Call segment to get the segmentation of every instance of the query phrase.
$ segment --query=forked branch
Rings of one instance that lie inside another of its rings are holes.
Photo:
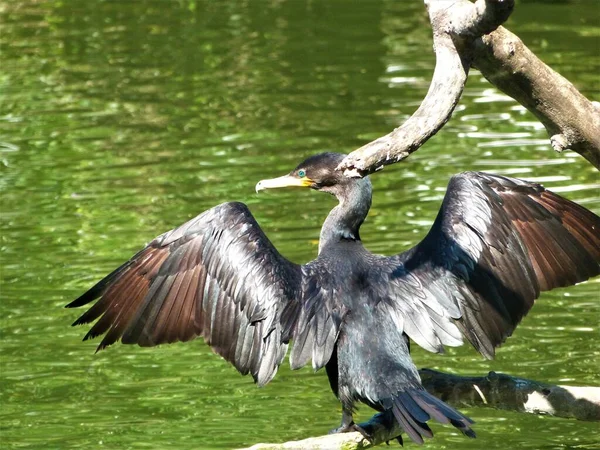
[[[600,170],[600,107],[587,99],[569,82],[538,59],[516,36],[500,26],[509,17],[514,5],[514,0],[478,0],[474,3],[464,0],[425,0],[432,26],[436,63],[431,85],[425,98],[415,113],[402,125],[390,133],[373,141],[354,151],[338,167],[348,176],[361,177],[404,159],[419,148],[449,120],[461,96],[470,67],[475,67],[495,86],[518,101],[535,115],[545,126],[549,134],[553,148],[559,152],[569,148],[579,153]]]

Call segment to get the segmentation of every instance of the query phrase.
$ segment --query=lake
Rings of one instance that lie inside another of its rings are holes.
[[[338,425],[342,408],[331,393],[324,370],[315,374],[309,367],[292,373],[286,360],[273,382],[260,390],[199,340],[147,349],[117,344],[95,355],[96,341],[80,342],[88,327],[69,327],[81,312],[62,308],[154,237],[223,201],[245,201],[275,246],[291,261],[305,263],[316,256],[320,226],[335,200],[318,193],[299,191],[254,193],[256,181],[285,174],[308,155],[324,151],[349,152],[395,128],[416,109],[427,90],[435,62],[428,19],[421,1],[366,0],[138,1],[24,0],[0,2],[1,31],[0,112],[1,263],[0,342],[0,446],[5,449],[134,448],[224,449],[317,436]],[[569,152],[558,155],[551,149],[545,130],[532,115],[472,71],[458,109],[444,129],[407,160],[372,176],[375,200],[360,236],[371,251],[391,255],[415,245],[427,232],[439,208],[450,176],[464,170],[486,171],[534,180],[596,212],[600,213],[599,173],[579,155]],[[599,352],[600,285],[598,279],[569,288],[545,293],[491,362],[466,346],[436,356],[413,346],[416,365],[464,375],[483,375],[492,370],[547,382],[574,385],[599,385]],[[539,57],[566,76],[589,98],[600,101],[600,11],[596,0],[582,1],[520,1],[507,24]],[[591,449],[600,446],[599,424],[480,408],[459,408],[476,421],[477,440],[467,440],[453,428],[433,423],[435,438],[427,442],[427,449]],[[362,406],[359,419],[367,419],[373,412]]]

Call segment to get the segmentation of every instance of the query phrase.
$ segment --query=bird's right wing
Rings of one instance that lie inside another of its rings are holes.
[[[436,221],[423,241],[406,253],[388,259],[391,269],[388,276],[389,309],[407,334],[421,346],[431,351],[441,351],[443,345],[458,345],[462,341],[459,331],[486,357],[493,358],[495,348],[508,337],[542,291],[581,282],[600,273],[600,218],[584,208],[545,189],[540,185],[506,177],[468,171],[452,178]]]
[[[128,261],[67,306],[78,307],[100,299],[73,324],[88,323],[98,319],[84,339],[106,334],[97,349],[103,348],[121,339],[123,343],[150,346],[178,341],[186,341],[201,335],[213,349],[236,367],[242,374],[251,373],[257,383],[261,385],[271,380],[284,357],[295,323],[298,300],[301,290],[302,268],[281,256],[264,234],[246,206],[241,203],[225,203],[205,212],[181,226],[158,237]],[[282,326],[282,314],[286,317],[287,325]]]

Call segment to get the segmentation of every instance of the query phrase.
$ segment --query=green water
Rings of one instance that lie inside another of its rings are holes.
[[[0,448],[128,448],[234,448],[267,441],[283,441],[322,434],[339,422],[340,408],[329,389],[325,374],[307,369],[291,373],[286,362],[273,382],[260,390],[198,341],[148,349],[117,345],[95,355],[95,342],[79,342],[87,329],[68,326],[80,312],[61,308],[156,235],[225,200],[245,201],[277,248],[292,261],[305,262],[316,256],[319,228],[333,201],[320,193],[292,191],[254,194],[256,181],[288,172],[301,158],[325,150],[348,152],[390,130],[414,111],[427,89],[434,62],[428,23],[421,1],[363,0],[150,1],[0,0],[0,131],[2,276],[0,312]],[[462,170],[484,170],[535,180],[600,213],[598,174],[576,154],[556,155],[549,147],[545,132],[532,116],[472,72],[457,113],[443,130],[407,161],[372,176],[375,192],[373,207],[361,234],[370,250],[391,255],[412,246],[424,236],[438,210],[449,176]],[[443,357],[414,349],[416,365],[462,374],[484,374],[491,370],[562,384],[599,385],[599,280],[545,294],[492,362],[484,360],[470,348],[450,349]],[[577,2],[520,2],[508,24],[539,56],[568,77],[589,97],[600,101],[600,9],[596,0]],[[467,440],[450,428],[434,424],[435,438],[427,444],[430,449],[591,449],[600,446],[600,430],[597,424],[478,408],[461,409],[476,421],[477,440]],[[364,406],[360,419],[372,413]]]

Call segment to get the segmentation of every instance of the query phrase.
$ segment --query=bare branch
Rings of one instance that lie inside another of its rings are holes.
[[[338,167],[346,176],[361,177],[406,158],[420,147],[448,121],[461,96],[470,66],[477,67],[490,82],[525,106],[543,123],[549,133],[551,146],[559,152],[568,148],[579,153],[600,170],[600,112],[598,106],[581,95],[574,86],[539,60],[517,37],[499,25],[509,17],[514,5],[514,0],[478,0],[474,3],[464,0],[425,0],[433,31],[436,65],[429,91],[417,111],[401,126],[389,134],[375,140],[352,152]]]
[[[493,31],[508,19],[514,7],[514,0],[478,0],[474,3],[460,1],[448,11],[449,17],[450,27],[447,31],[451,34],[457,36],[476,38]],[[446,0],[445,3],[451,3]]]
[[[332,450],[339,449],[350,450],[354,450],[370,448],[371,446],[365,438],[358,432],[338,434],[320,436],[297,441],[290,441],[285,443],[277,444],[266,443],[256,444],[251,447],[242,450]]]
[[[436,24],[433,28],[433,39],[436,56],[436,64],[432,80],[427,95],[415,113],[401,126],[390,133],[369,143],[348,155],[339,167],[347,176],[356,177],[361,177],[380,169],[384,166],[404,159],[421,146],[442,127],[449,119],[461,96],[468,75],[469,65],[460,55],[451,36],[444,31],[449,25],[445,16],[447,2],[436,0],[429,2],[429,12],[431,24]]]
[[[554,149],[559,152],[568,148],[580,154],[600,170],[600,109],[585,97],[566,79],[539,60],[523,43],[518,37],[503,27],[499,27],[495,32],[474,41],[473,48],[474,61],[473,66],[478,68],[484,77],[505,93],[512,97],[534,114],[546,128]]]

